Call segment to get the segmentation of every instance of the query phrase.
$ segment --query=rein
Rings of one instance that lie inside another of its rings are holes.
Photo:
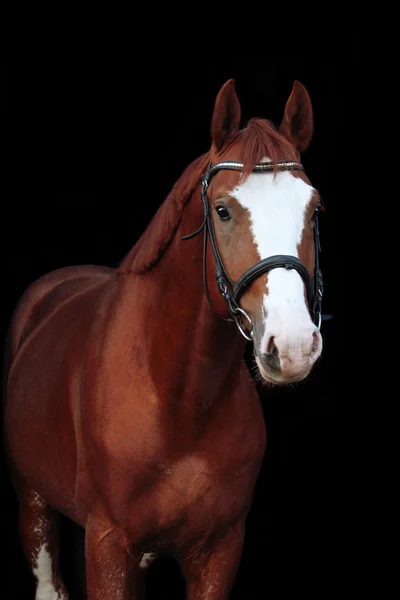
[[[305,285],[308,305],[311,316],[319,331],[323,317],[321,313],[321,305],[323,293],[323,281],[319,263],[319,254],[321,250],[318,217],[318,213],[315,214],[314,227],[315,268],[313,277],[311,277],[306,267],[297,257],[289,255],[275,255],[262,260],[245,271],[235,283],[230,280],[224,265],[217,244],[212,216],[211,205],[207,195],[207,190],[212,178],[221,170],[243,171],[243,164],[235,161],[225,161],[212,166],[211,162],[201,179],[201,197],[204,213],[204,219],[200,227],[191,234],[184,236],[182,240],[192,239],[204,230],[203,253],[203,281],[205,293],[209,303],[215,312],[208,290],[206,268],[207,240],[210,239],[215,261],[215,275],[219,290],[222,296],[227,303],[231,318],[226,320],[235,322],[242,335],[248,340],[252,341],[254,326],[248,314],[240,306],[240,298],[252,282],[259,277],[275,268],[294,269],[299,273]],[[305,170],[301,163],[293,161],[279,161],[275,164],[267,163],[259,163],[254,166],[252,173],[261,173],[270,172],[276,169],[280,171]],[[250,328],[244,325],[243,318],[248,322]]]

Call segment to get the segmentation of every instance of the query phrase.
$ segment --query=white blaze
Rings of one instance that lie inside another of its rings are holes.
[[[306,209],[311,199],[314,189],[300,178],[294,177],[288,170],[276,173],[257,173],[251,174],[245,182],[234,189],[231,194],[250,212],[251,230],[261,260],[274,255],[290,255],[298,257],[298,245],[300,244],[305,221]],[[307,345],[316,329],[311,320],[305,300],[303,280],[297,271],[278,268],[268,272],[268,294],[264,295],[263,306],[267,320],[265,333],[261,342],[261,351],[265,353],[269,335],[279,336],[281,340],[287,340],[294,352],[305,352],[301,338],[307,339]]]

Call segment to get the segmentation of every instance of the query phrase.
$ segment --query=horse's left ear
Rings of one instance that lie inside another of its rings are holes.
[[[212,121],[211,132],[213,145],[213,149],[218,152],[228,145],[238,131],[241,114],[241,107],[235,89],[235,83],[233,79],[229,79],[221,88],[216,99]]]
[[[310,97],[305,87],[298,81],[294,81],[293,88],[291,94],[286,104],[283,119],[280,127],[280,131],[296,148],[299,152],[303,152],[309,145],[313,131],[313,111]]]

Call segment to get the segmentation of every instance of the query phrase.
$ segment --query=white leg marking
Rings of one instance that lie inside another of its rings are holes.
[[[139,567],[141,569],[145,569],[149,567],[151,563],[155,560],[157,554],[153,553],[144,553],[140,562]]]
[[[51,556],[47,549],[46,545],[42,545],[39,550],[36,560],[36,567],[33,567],[33,572],[37,580],[37,586],[35,600],[67,600],[66,595],[60,595],[54,587],[52,579],[52,565]]]

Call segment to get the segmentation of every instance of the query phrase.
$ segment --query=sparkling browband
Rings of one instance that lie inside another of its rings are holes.
[[[299,170],[304,171],[304,166],[300,163],[295,161],[289,162],[283,161],[279,161],[275,163],[257,163],[252,170],[252,172],[270,172],[276,170],[284,171],[287,170]],[[243,163],[232,161],[227,161],[218,163],[205,173],[207,183],[209,183],[213,176],[221,170],[226,169],[231,170],[242,171],[244,167]]]

